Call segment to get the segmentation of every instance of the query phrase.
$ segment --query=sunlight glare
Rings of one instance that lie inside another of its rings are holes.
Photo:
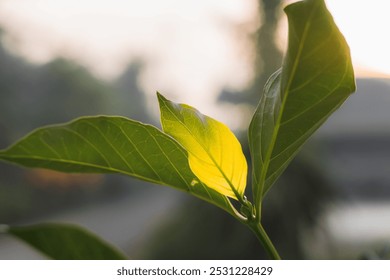
[[[358,74],[379,76],[378,75],[390,76],[390,43],[389,32],[390,22],[389,9],[390,5],[388,1],[378,0],[372,0],[368,1],[360,0],[327,0],[328,6],[341,30],[346,38],[350,46],[352,55]],[[361,73],[363,69],[366,73]]]
[[[381,0],[372,0],[368,1],[364,0],[326,0],[327,5],[334,18],[336,23],[345,37],[350,47],[355,71],[358,77],[390,77],[390,38],[388,35],[388,30],[390,26],[390,18],[389,14],[390,2]],[[280,48],[285,49],[287,42],[287,21],[282,15],[278,37]],[[297,1],[286,0],[285,4]]]
[[[3,42],[13,52],[37,63],[45,63],[58,56],[74,60],[86,67],[97,76],[104,79],[113,80],[120,76],[132,60],[144,63],[138,81],[143,89],[149,96],[149,105],[156,107],[155,95],[156,89],[166,94],[168,98],[202,108],[204,112],[217,118],[225,112],[217,110],[213,101],[223,88],[238,90],[246,86],[252,77],[251,34],[258,28],[257,7],[256,0],[245,1],[237,0],[184,1],[178,0],[113,1],[107,0],[2,0],[0,4],[0,24],[6,32],[2,37]]]

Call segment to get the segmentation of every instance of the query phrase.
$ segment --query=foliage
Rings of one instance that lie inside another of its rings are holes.
[[[60,224],[50,223],[52,224],[38,224],[30,226],[18,227],[10,227],[6,229],[7,233],[29,244],[50,258],[63,260],[76,259],[87,259],[102,260],[106,259],[117,260],[122,260],[127,259],[123,254],[106,242],[93,234],[84,229],[74,225]]]
[[[164,132],[170,135],[174,138],[185,148],[188,153],[188,161],[191,169],[200,181],[206,184],[209,188],[213,189],[222,194],[238,200],[243,198],[246,185],[247,171],[247,163],[239,142],[227,126],[209,117],[202,114],[193,107],[183,104],[177,104],[170,101],[158,94],[160,104],[162,125]]]
[[[101,116],[80,118],[66,124],[46,127],[36,130],[7,149],[0,152],[0,159],[29,167],[47,168],[65,172],[96,173],[119,173],[155,183],[171,186],[190,193],[223,209],[245,224],[253,231],[272,258],[280,258],[261,223],[261,206],[265,195],[305,142],[314,132],[346,99],[355,89],[354,75],[348,46],[327,10],[323,0],[308,0],[289,5],[285,10],[289,20],[289,38],[287,51],[282,68],[272,75],[267,83],[249,128],[249,141],[253,167],[252,171],[253,203],[244,195],[247,173],[247,164],[239,143],[232,132],[223,124],[201,113],[194,108],[184,104],[177,104],[158,94],[163,131],[146,124],[120,117]],[[234,207],[230,199],[239,200],[240,210]],[[29,238],[30,243],[38,242],[38,238]]]
[[[325,11],[325,3],[321,1],[308,1],[292,4],[285,9],[289,20],[289,37],[288,48],[282,69],[272,75],[265,86],[263,94],[249,128],[249,140],[252,158],[255,202],[259,205],[264,195],[287,166],[302,145],[319,126],[343,103],[350,93],[355,91],[354,77],[348,47],[343,37],[333,22],[330,14]]]

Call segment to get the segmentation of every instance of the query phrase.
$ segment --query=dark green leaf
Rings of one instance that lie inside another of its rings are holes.
[[[74,225],[58,224],[37,224],[37,225],[17,227],[10,227],[7,231],[7,233],[22,240],[50,258],[60,260],[123,260],[127,257],[111,245],[90,232],[80,227]]]
[[[95,173],[120,173],[154,183],[171,186],[190,193],[216,205],[233,214],[234,210],[227,198],[199,182],[189,167],[187,153],[174,139],[152,126],[120,117],[97,116],[81,118],[67,124],[41,128],[33,132],[6,150],[0,152],[0,159],[9,161],[29,167],[37,167],[51,169],[64,172]]]
[[[328,11],[323,0],[309,0],[288,5],[285,10],[288,16],[289,24],[289,33],[288,48],[282,68],[272,75],[267,84],[249,128],[249,139],[253,165],[253,184],[255,201],[256,205],[260,205],[264,195],[287,166],[310,135],[338,108],[355,89],[355,83],[349,48],[344,38],[335,24],[331,15]]]

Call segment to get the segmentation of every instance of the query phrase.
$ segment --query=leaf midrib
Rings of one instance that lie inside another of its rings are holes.
[[[291,144],[282,152],[272,158],[271,161],[275,159],[275,158],[279,156],[288,149],[292,147],[294,145],[302,140],[302,138],[303,138],[310,134],[315,127],[315,125],[314,125],[305,133],[295,141]],[[271,177],[285,167],[295,155],[298,151],[297,149],[297,151],[291,154],[288,158],[283,165],[282,165],[276,170],[271,174],[267,177]],[[317,123],[321,123],[332,114],[333,111],[328,114],[324,115],[324,117],[320,119],[321,120]],[[344,101],[345,100],[341,100],[339,104],[338,102],[338,105],[341,105]],[[269,190],[267,189],[263,192],[267,192]],[[266,181],[268,180],[267,178]]]
[[[284,121],[285,122],[280,123],[280,126],[283,126],[287,124],[297,118],[298,118],[314,108],[315,107],[317,106],[326,99],[334,93],[340,86],[343,82],[348,72],[348,62],[346,62],[344,66],[345,66],[344,69],[345,69],[343,75],[335,86],[330,90],[328,94],[323,96],[323,97],[312,104],[304,110],[300,111],[300,112],[289,119]]]
[[[91,163],[79,161],[71,160],[68,159],[66,160],[55,158],[43,157],[28,155],[30,156],[12,156],[4,155],[6,156],[0,154],[0,159],[10,159],[12,162],[12,159],[29,160],[38,160],[44,162],[54,162],[64,164],[70,164],[82,167],[92,167],[97,169],[104,170],[114,173],[119,173],[130,176],[134,177],[147,181],[158,184],[169,185],[174,187],[177,188],[177,186],[174,186],[163,181],[155,180],[142,176],[138,175],[137,173],[133,173],[120,169],[109,166],[99,165]],[[186,182],[187,186],[189,185]]]
[[[290,75],[284,91],[283,98],[276,123],[275,124],[271,140],[266,156],[264,160],[264,164],[262,169],[260,179],[258,183],[259,184],[258,188],[258,192],[256,196],[258,205],[260,206],[262,200],[266,178],[271,158],[276,142],[277,137],[280,127],[281,120],[283,115],[285,105],[289,94],[289,90],[296,73],[303,50],[314,13],[317,7],[312,10],[308,20],[305,24],[305,26],[299,46],[297,54],[295,58],[291,72],[291,75]],[[282,69],[281,76],[283,73]]]
[[[169,111],[175,118],[179,123],[183,125],[183,126],[192,137],[200,146],[206,153],[212,161],[215,166],[216,166],[218,170],[229,185],[231,189],[239,201],[240,197],[240,196],[238,192],[230,180],[226,175],[219,165],[218,165],[216,161],[209,151],[204,147],[194,135],[192,132],[182,120],[173,112],[169,106],[166,106],[166,107]],[[164,101],[163,99],[164,103],[166,103],[165,99]]]

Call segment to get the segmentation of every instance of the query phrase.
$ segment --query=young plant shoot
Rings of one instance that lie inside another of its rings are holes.
[[[305,0],[285,7],[289,25],[288,45],[283,64],[269,79],[259,96],[260,100],[249,127],[249,142],[252,166],[252,194],[248,195],[252,202],[244,195],[247,184],[248,165],[239,142],[227,126],[201,113],[191,106],[171,102],[161,94],[157,93],[161,114],[162,131],[155,127],[122,117],[101,116],[80,118],[65,124],[50,126],[37,129],[7,149],[0,152],[0,159],[28,167],[45,168],[65,172],[90,173],[117,173],[182,190],[217,206],[230,214],[253,231],[271,258],[280,259],[279,254],[262,226],[262,203],[267,193],[306,141],[349,96],[355,89],[355,79],[348,45],[336,25],[323,0]],[[30,244],[52,258],[94,259],[99,258],[123,258],[122,254],[98,238],[77,227],[54,224],[18,228],[10,227],[4,231]],[[68,241],[67,246],[60,246],[64,240]],[[95,250],[88,250],[89,244]]]

